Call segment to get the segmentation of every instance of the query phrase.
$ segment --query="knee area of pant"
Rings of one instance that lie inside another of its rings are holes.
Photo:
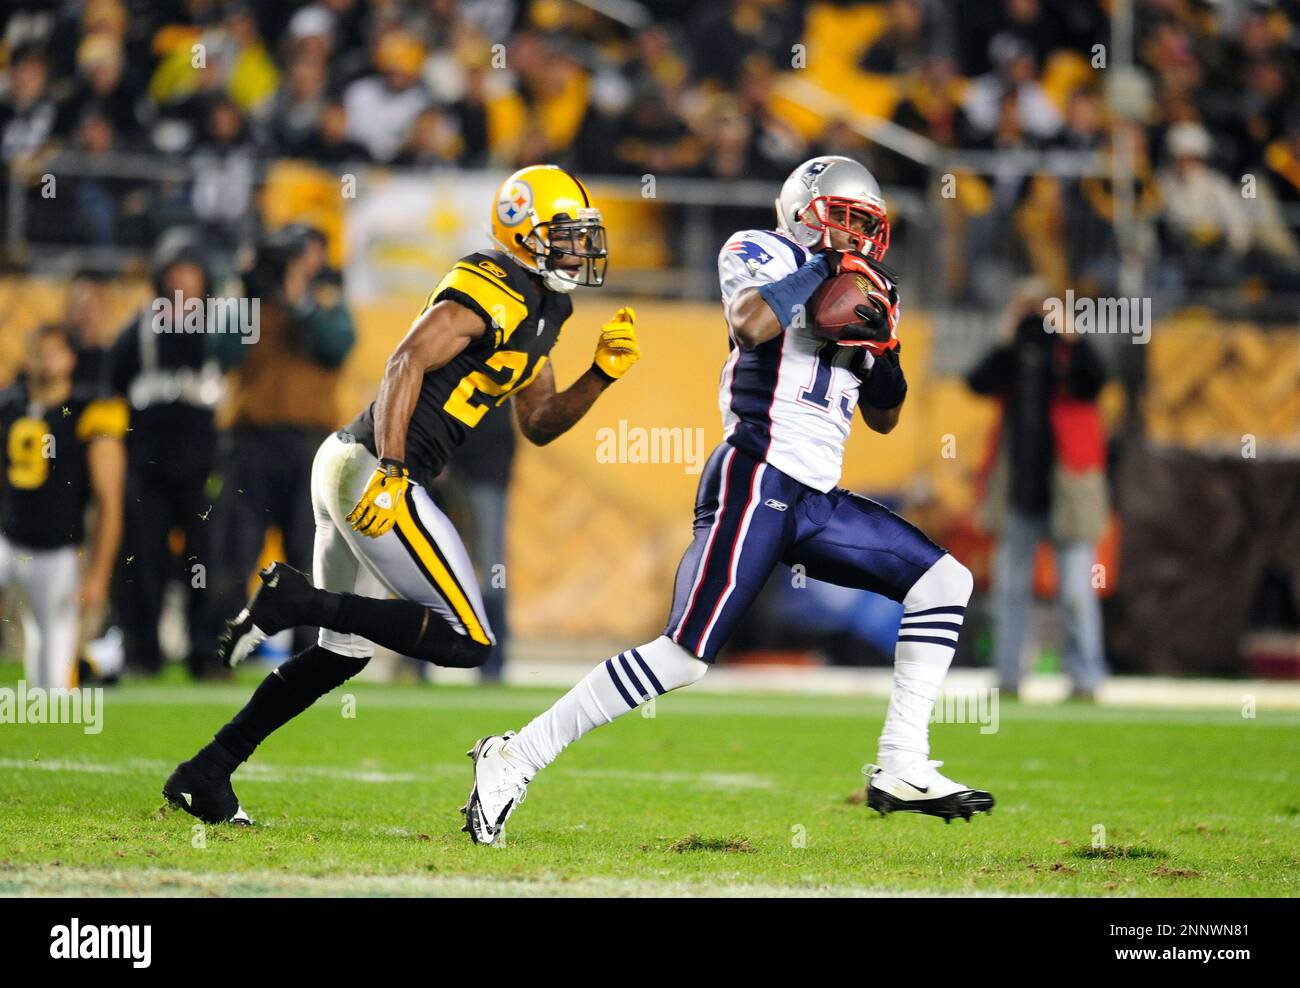
[[[484,642],[454,632],[444,640],[442,647],[434,647],[428,658],[436,664],[460,668],[480,668],[491,656],[494,646],[492,642]]]
[[[907,610],[923,609],[940,606],[966,606],[972,594],[974,585],[971,570],[948,553],[936,561],[917,582],[904,600],[904,605]]]
[[[707,673],[710,665],[679,644],[666,637],[662,637],[644,650],[653,651],[652,656],[643,656],[656,671],[666,690],[676,689],[696,683]]]

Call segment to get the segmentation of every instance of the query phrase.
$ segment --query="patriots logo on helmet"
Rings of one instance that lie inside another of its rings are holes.
[[[814,161],[806,171],[802,174],[801,179],[804,185],[810,190],[815,190],[819,176],[830,166],[831,162],[821,161]]]
[[[528,214],[532,207],[533,195],[531,188],[526,182],[516,181],[509,186],[497,203],[497,216],[504,225],[514,225],[522,221]]]

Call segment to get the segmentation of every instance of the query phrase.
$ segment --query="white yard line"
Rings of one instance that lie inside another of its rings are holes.
[[[273,765],[252,761],[239,768],[236,783],[271,783],[308,781],[321,778],[369,784],[405,784],[430,781],[435,777],[453,775],[462,776],[469,785],[470,769],[468,761],[462,763],[430,763],[424,773],[385,771],[314,765]],[[767,778],[751,773],[626,771],[614,769],[568,769],[560,767],[553,770],[555,775],[594,779],[630,785],[675,785],[708,790],[770,789],[775,784]],[[38,772],[154,776],[160,780],[175,764],[158,759],[126,759],[120,762],[104,763],[75,759],[28,759],[0,758],[0,771],[33,771]]]
[[[1257,711],[1300,711],[1300,682],[1263,680],[1223,680],[1125,676],[1108,679],[1100,690],[1098,707],[1195,710],[1241,710],[1250,704]],[[673,702],[681,695],[700,696],[781,694],[791,698],[888,698],[892,685],[892,669],[770,666],[720,667],[713,669],[686,693],[658,701],[662,704]],[[451,704],[469,709],[540,710],[544,705],[536,696],[505,693],[495,689],[441,692],[435,688],[412,686],[388,693],[382,703],[392,707],[421,707]],[[232,686],[159,686],[140,684],[106,694],[109,703],[146,702],[156,695],[171,704],[243,703],[252,689]],[[595,664],[513,661],[507,668],[508,685],[563,692],[584,677]],[[1046,705],[1054,708],[1070,691],[1067,677],[1060,675],[1034,675],[1021,684],[1025,709]],[[990,689],[997,684],[993,670],[960,668],[950,671],[944,686],[948,691],[967,692]],[[453,686],[477,684],[473,671],[439,669],[435,673],[438,684]],[[375,702],[370,693],[342,688],[320,702],[326,705],[351,692],[365,694],[367,702]]]
[[[1257,695],[1252,718],[1243,714],[1250,683],[1232,684],[1242,692],[1221,697],[1218,702],[1138,705],[1032,703],[999,705],[1002,721],[1139,724],[1158,722],[1205,726],[1239,724],[1261,729],[1296,726],[1300,708],[1269,701],[1261,694]],[[750,692],[734,695],[699,690],[701,684],[656,700],[656,720],[703,716],[831,718],[878,721],[883,715],[886,694],[779,695]],[[554,699],[542,690],[528,694],[495,690],[396,687],[361,687],[349,693],[330,694],[316,703],[314,711],[338,710],[341,697],[351,695],[355,700],[355,717],[383,710],[500,711],[503,715],[499,730],[517,729]],[[247,700],[252,688],[229,686],[128,686],[104,695],[105,723],[110,729],[114,716],[128,715],[132,707],[216,707],[232,713]],[[959,682],[949,682],[944,689],[959,697],[970,697],[972,688]],[[461,739],[471,744],[472,736]]]

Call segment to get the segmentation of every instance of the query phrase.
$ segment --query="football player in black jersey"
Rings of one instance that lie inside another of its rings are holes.
[[[24,598],[25,676],[30,685],[46,688],[76,686],[80,614],[103,612],[122,531],[125,461],[123,439],[128,427],[128,408],[121,398],[103,398],[97,389],[77,388],[73,378],[77,355],[67,329],[48,325],[35,331],[28,344],[24,375],[10,388],[0,392],[0,589],[17,588]],[[86,539],[86,509],[94,506],[94,525],[84,567],[77,558]]]
[[[387,362],[377,399],[351,423],[323,443],[312,467],[312,496],[317,528],[312,579],[280,562],[260,574],[261,584],[246,608],[228,624],[219,649],[224,663],[236,666],[267,636],[293,626],[314,625],[322,629],[317,643],[268,675],[245,707],[195,757],[177,767],[164,786],[164,796],[173,804],[208,822],[248,822],[231,786],[231,774],[269,734],[365,667],[376,644],[444,666],[477,667],[488,657],[494,640],[468,556],[459,536],[425,490],[467,434],[512,397],[521,432],[530,442],[543,446],[574,426],[604,390],[634,364],[640,356],[632,308],[622,308],[601,330],[592,366],[565,391],[558,391],[548,356],[572,310],[572,289],[603,284],[608,254],[602,217],[582,182],[559,166],[524,167],[505,181],[492,207],[494,248],[462,257],[443,278]]]

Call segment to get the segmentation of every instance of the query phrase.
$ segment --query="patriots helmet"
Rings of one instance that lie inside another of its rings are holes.
[[[831,230],[841,230],[855,239],[855,249],[873,260],[882,260],[889,246],[890,230],[885,205],[878,182],[862,164],[844,156],[826,155],[813,158],[799,165],[786,180],[775,203],[779,229],[805,247],[812,249],[825,249],[831,246]]]

